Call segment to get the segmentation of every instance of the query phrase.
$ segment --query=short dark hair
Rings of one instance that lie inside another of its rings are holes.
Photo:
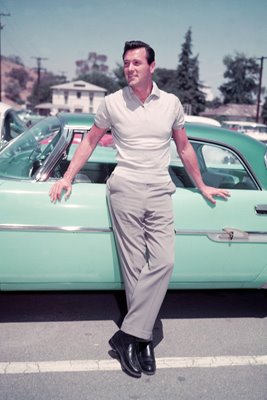
[[[126,41],[124,46],[123,57],[122,55],[123,59],[127,51],[136,49],[141,48],[145,48],[147,57],[147,61],[149,65],[156,60],[155,59],[155,53],[151,46],[144,42],[138,40],[135,40],[131,41]]]

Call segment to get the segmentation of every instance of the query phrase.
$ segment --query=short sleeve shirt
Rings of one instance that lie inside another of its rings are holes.
[[[95,118],[95,124],[102,129],[106,129],[110,128],[112,133],[117,152],[117,164],[114,173],[133,181],[145,183],[157,183],[169,181],[170,177],[168,171],[170,160],[170,145],[173,129],[181,129],[184,125],[184,114],[182,106],[178,98],[174,95],[160,90],[154,82],[151,94],[143,104],[135,94],[132,89],[128,86],[116,92],[105,97],[100,105]]]

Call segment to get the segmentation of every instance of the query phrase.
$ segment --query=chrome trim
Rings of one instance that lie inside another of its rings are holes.
[[[49,155],[47,159],[41,167],[38,172],[36,176],[36,181],[41,182],[46,181],[50,174],[53,169],[64,153],[68,145],[68,143],[65,138],[63,134],[59,140],[51,154]]]
[[[258,204],[254,207],[255,213],[258,217],[259,215],[262,216],[262,215],[265,216],[267,215],[267,204]]]
[[[0,224],[0,231],[16,231],[37,232],[35,231],[42,232],[52,232],[75,233],[95,233],[112,232],[112,228],[111,227],[105,228],[83,227],[79,226],[59,226],[39,225],[17,224]]]
[[[207,236],[211,240],[217,242],[246,242],[252,243],[256,242],[267,243],[267,232],[258,232],[254,231],[246,232],[237,229],[231,228],[225,228],[221,230],[210,230],[206,229],[202,230],[184,229],[175,229],[175,235]],[[44,225],[22,224],[0,224],[0,231],[15,231],[38,232],[50,232],[73,233],[109,233],[113,232],[112,227],[102,228],[91,227],[73,226],[58,226]]]
[[[83,131],[84,134],[89,131],[88,126],[78,126],[74,128],[66,124],[63,127],[60,139],[59,140],[54,149],[42,166],[39,170],[36,176],[36,181],[41,182],[47,181],[53,169],[59,161],[70,144],[73,137],[73,131],[78,129],[79,131]]]
[[[184,229],[175,229],[175,234],[178,235],[204,236],[208,237],[211,240],[215,242],[241,243],[267,243],[267,232],[263,232],[249,231],[245,232],[234,228],[225,228],[221,230],[212,230],[206,229],[202,230]]]

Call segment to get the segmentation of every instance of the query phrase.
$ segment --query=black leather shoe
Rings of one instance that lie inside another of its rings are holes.
[[[148,374],[146,375],[151,375],[155,374],[156,370],[156,363],[155,359],[153,343],[152,341],[146,342],[141,342],[140,340],[139,344],[139,348],[138,353],[137,352],[139,362],[143,373]]]
[[[134,377],[140,378],[142,371],[137,357],[138,343],[135,337],[131,336],[120,330],[118,330],[109,341],[109,343],[112,348],[118,354],[121,363],[122,369],[130,375]]]

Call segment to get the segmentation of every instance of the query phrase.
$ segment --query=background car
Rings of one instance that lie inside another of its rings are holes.
[[[251,137],[257,140],[259,140],[265,143],[267,143],[267,126],[263,124],[246,121],[223,121],[222,123],[222,127],[246,134]]]
[[[71,197],[67,201],[63,198],[56,204],[51,203],[48,195],[51,185],[64,174],[80,141],[93,125],[94,116],[83,114],[61,114],[54,117],[45,118],[11,142],[0,151],[0,290],[68,290],[121,289],[123,285],[106,197],[106,182],[116,165],[116,151],[113,146],[98,145],[90,159],[76,176]],[[187,133],[196,152],[204,181],[210,185],[229,189],[231,197],[228,201],[218,198],[215,206],[203,198],[186,172],[175,150],[175,144],[171,141],[171,159],[170,174],[177,188],[173,197],[176,239],[175,247],[176,257],[175,266],[169,287],[186,289],[217,288],[256,288],[267,287],[267,158],[265,145],[247,136],[211,126],[187,124]]]

